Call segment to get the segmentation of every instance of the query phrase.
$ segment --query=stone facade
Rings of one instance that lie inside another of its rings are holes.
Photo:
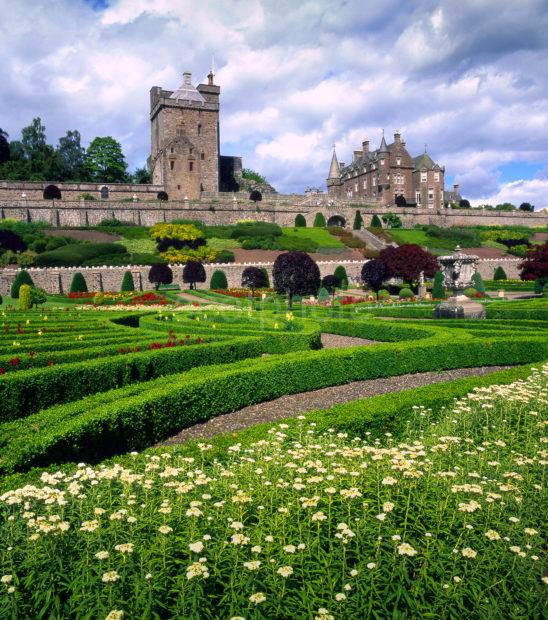
[[[34,284],[52,294],[68,292],[74,273],[79,272],[83,274],[89,291],[120,291],[123,277],[127,270],[132,273],[136,291],[153,288],[148,280],[149,266],[127,266],[125,267],[84,267],[62,268],[27,268],[33,280]],[[241,287],[241,276],[244,269],[252,263],[232,263],[228,264],[205,264],[206,282],[196,284],[199,289],[209,288],[211,277],[215,269],[222,269],[226,274],[229,287]],[[484,279],[492,279],[496,268],[501,265],[509,278],[519,278],[518,265],[521,259],[479,259],[478,270]],[[364,261],[332,261],[317,261],[322,277],[333,273],[337,266],[341,265],[345,267],[351,284],[358,283]],[[18,270],[5,268],[0,270],[0,294],[8,295]],[[174,283],[184,288],[182,277],[183,265],[172,265]],[[252,265],[266,268],[272,283],[272,262],[260,262]]]
[[[445,168],[435,163],[426,152],[414,158],[408,152],[399,132],[395,132],[393,143],[387,144],[383,134],[380,148],[370,152],[368,139],[362,142],[362,149],[354,151],[352,163],[347,166],[343,163],[339,164],[334,150],[327,182],[328,194],[334,198],[359,198],[368,203],[389,206],[396,204],[396,198],[403,197],[407,204],[420,206],[431,209],[439,209],[444,207],[444,178]]]

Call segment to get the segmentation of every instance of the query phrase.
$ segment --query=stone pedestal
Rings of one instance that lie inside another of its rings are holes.
[[[434,308],[433,313],[433,317],[438,319],[471,318],[485,318],[485,309],[483,305],[472,300],[464,295],[459,295],[451,297]]]

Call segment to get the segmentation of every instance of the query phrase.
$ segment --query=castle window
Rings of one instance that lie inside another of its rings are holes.
[[[197,130],[198,135],[201,135],[202,133],[202,126],[203,125],[199,124],[198,123]]]
[[[202,151],[200,158],[202,160],[206,159],[205,158],[205,155]]]
[[[427,180],[427,173],[425,172],[421,172],[421,182],[426,182]]]
[[[396,165],[400,166],[401,164],[401,158],[397,158],[396,161]]]
[[[439,182],[439,172],[435,172],[434,175],[434,181]]]
[[[363,182],[363,189],[365,190],[367,187],[367,182],[366,178]]]
[[[385,162],[385,161],[386,160],[382,159],[380,161],[380,165],[383,166]]]
[[[172,153],[174,153],[174,149],[172,146],[170,149],[171,154]]]
[[[174,170],[174,163],[175,163],[174,161],[170,161],[170,170]]]
[[[194,148],[190,147],[189,152],[190,156],[191,155],[193,154],[193,149]]]
[[[433,188],[429,188],[428,191],[428,201],[431,202],[433,201],[434,197],[434,192]]]
[[[177,185],[177,189],[180,190],[181,189],[181,185]]]
[[[178,137],[182,137],[183,133],[183,129],[181,128],[176,128],[176,136]]]
[[[105,186],[102,186],[100,190],[100,194],[101,200],[107,200],[109,197],[109,188]]]
[[[419,205],[421,204],[421,195],[420,190],[416,190],[415,195],[416,204]]]
[[[193,170],[193,162],[191,162],[193,161],[189,162],[189,171],[192,172]]]
[[[358,192],[358,183],[355,183],[354,187],[354,191],[357,192]]]

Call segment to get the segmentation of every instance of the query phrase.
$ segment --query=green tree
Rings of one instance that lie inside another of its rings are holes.
[[[371,222],[370,227],[375,228],[382,228],[382,223],[380,219],[377,214],[374,214],[371,220]]]
[[[535,208],[533,207],[535,206],[528,202],[523,202],[525,203],[521,203],[519,207],[519,210],[527,212],[534,212]],[[0,160],[1,162],[1,158]]]
[[[71,131],[69,130],[64,137],[60,137],[56,152],[58,160],[59,170],[59,180],[64,181],[80,181],[85,180],[86,176],[85,159],[85,150],[81,145],[81,136],[78,130]]]
[[[130,271],[126,271],[124,274],[121,286],[121,291],[124,292],[133,292],[135,289],[133,277],[132,273]]]
[[[324,216],[322,212],[318,212],[315,217],[313,224],[313,227],[321,228],[325,228],[326,226],[326,221]]]
[[[435,273],[433,286],[432,291],[432,297],[435,299],[444,299],[445,297],[444,279],[442,271],[438,271]]]
[[[20,166],[26,169],[26,178],[29,180],[49,180],[59,178],[59,169],[56,154],[52,146],[47,144],[46,137],[45,127],[42,123],[40,117],[34,118],[29,126],[23,128],[21,132],[22,138],[20,144],[16,148],[21,151],[13,159],[19,162]]]
[[[386,213],[388,214],[382,216],[382,221],[390,228],[401,228],[402,226],[402,222],[400,218],[396,215],[392,213]]]
[[[348,278],[347,273],[344,267],[340,265],[335,268],[334,274],[338,279],[340,283],[340,287],[344,289],[348,288]]]
[[[216,290],[224,290],[228,289],[228,284],[225,272],[222,270],[215,270],[212,275],[210,282],[210,288]]]
[[[0,165],[6,162],[10,159],[10,150],[8,138],[8,134],[0,128]]]
[[[46,138],[46,128],[42,123],[40,117],[34,118],[29,126],[23,128],[21,132],[22,137],[21,142],[24,152],[24,154],[29,160],[37,153],[45,149],[47,145]]]
[[[512,211],[516,210],[516,208],[514,204],[507,202],[503,203],[500,203],[495,206],[495,210],[500,211]]]
[[[242,171],[242,178],[260,184],[268,184],[266,178],[259,173],[253,170],[245,167]]]
[[[145,166],[140,168],[136,168],[132,176],[135,183],[142,184],[147,184],[151,183],[151,174]]]
[[[31,306],[37,306],[46,303],[47,299],[47,295],[45,290],[41,288],[31,287]]]
[[[363,219],[361,214],[359,210],[356,210],[356,211],[353,224],[353,229],[355,230],[359,230],[362,228],[363,224]]]
[[[19,298],[19,292],[21,285],[25,284],[30,286],[34,286],[33,281],[29,273],[25,270],[18,271],[18,273],[12,285],[11,290],[11,297],[15,299]]]
[[[88,292],[87,284],[82,273],[76,272],[73,276],[70,287],[69,292],[72,293],[83,293]]]
[[[268,271],[264,266],[263,268],[262,266],[261,271],[263,271],[265,278],[265,288],[269,288],[270,286],[270,280],[269,276]]]
[[[472,279],[473,285],[476,290],[483,295],[485,295],[486,289],[485,290],[485,285],[482,278],[480,272],[476,271],[473,276]]]
[[[494,278],[492,278],[496,281],[503,280],[507,280],[507,275],[502,266],[499,265],[495,270],[494,273]]]
[[[123,182],[127,180],[127,164],[120,143],[111,137],[95,137],[88,147],[86,153],[86,161],[85,166],[91,180],[98,182]]]
[[[295,220],[295,227],[306,227],[306,221],[305,216],[299,213],[299,214],[296,215]]]

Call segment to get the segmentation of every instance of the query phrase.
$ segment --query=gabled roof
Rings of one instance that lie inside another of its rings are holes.
[[[437,166],[435,163],[425,151],[424,153],[418,156],[413,158],[413,161],[415,166],[415,170],[425,169],[430,170]]]

